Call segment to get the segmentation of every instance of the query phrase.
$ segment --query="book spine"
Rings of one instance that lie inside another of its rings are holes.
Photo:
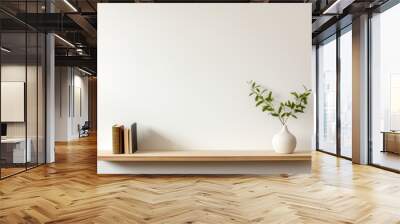
[[[113,126],[112,129],[112,144],[113,154],[119,154],[120,152],[120,130],[118,126]]]
[[[138,148],[137,135],[137,124],[135,123],[134,122],[131,126],[131,147],[132,153],[135,153],[136,152]]]
[[[119,129],[120,134],[119,135],[120,139],[119,140],[120,144],[118,145],[120,146],[119,150],[120,152],[118,153],[123,154],[124,154],[124,126],[121,126]]]
[[[131,129],[128,129],[128,143],[129,141],[128,147],[129,153],[132,154],[133,153],[132,150],[132,142],[131,133]]]
[[[129,146],[129,128],[125,128],[124,131],[124,152],[125,154],[129,154],[130,153]]]

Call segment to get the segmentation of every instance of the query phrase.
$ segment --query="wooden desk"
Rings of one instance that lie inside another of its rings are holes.
[[[389,152],[393,153],[400,154],[400,132],[398,131],[394,132],[390,131],[389,131],[380,132],[383,134],[383,148],[382,152]]]
[[[2,149],[2,154],[1,152],[2,159],[5,159],[6,163],[12,163],[16,164],[28,162],[31,162],[31,156],[32,158],[31,149],[31,145],[32,143],[30,138],[27,139],[23,138],[8,138],[4,139],[1,139]],[[26,149],[26,152],[25,149],[25,145],[27,145]],[[26,139],[27,144],[25,142]]]

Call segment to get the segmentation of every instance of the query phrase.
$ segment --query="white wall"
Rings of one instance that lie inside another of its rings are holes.
[[[27,134],[29,138],[37,135],[37,116],[36,112],[37,108],[37,90],[36,86],[37,82],[36,77],[36,66],[28,66],[17,64],[6,64],[1,66],[1,82],[22,82],[27,83],[27,122],[7,122],[7,133],[8,137],[24,137],[26,130],[26,125],[28,126],[28,130]],[[43,138],[41,131],[39,134],[39,138]],[[2,110],[7,110],[10,108],[2,108]],[[41,70],[39,68],[39,74],[41,74]],[[40,89],[40,93],[45,90]],[[22,107],[23,112],[24,114],[24,107]],[[26,82],[26,78],[28,78],[28,82]],[[38,107],[41,108],[42,104]],[[20,113],[20,111],[15,113]]]
[[[74,105],[73,109],[74,111],[73,116],[71,121],[72,123],[72,127],[71,133],[74,139],[79,137],[79,133],[77,128],[78,124],[82,126],[85,122],[86,121],[88,121],[88,77],[86,76],[81,76],[84,74],[80,72],[75,70],[74,81],[73,85],[74,87]]]
[[[56,67],[55,70],[56,75],[55,76],[55,141],[67,141],[68,139],[68,111],[69,106],[68,99],[68,86],[70,82],[68,72],[68,67]]]
[[[248,97],[249,87],[246,82],[250,80],[255,80],[274,91],[277,99],[286,99],[292,90],[302,90],[302,84],[312,88],[311,53],[311,4],[98,4],[98,152],[111,152],[111,126],[117,122],[127,125],[138,121],[139,137],[139,146],[140,150],[159,149],[173,149],[192,150],[196,149],[217,150],[272,150],[271,139],[280,128],[279,122],[255,108],[253,99]],[[300,120],[291,120],[289,124],[290,130],[296,135],[298,142],[297,150],[311,150],[311,140],[313,132],[313,106],[309,105],[306,114],[300,116]]]
[[[88,78],[81,72],[75,68],[69,67],[56,67],[55,94],[55,141],[67,141],[79,138],[78,128],[78,124],[83,125],[88,119]],[[79,99],[77,90],[81,90],[80,96],[81,103],[76,101]],[[81,104],[82,113],[79,113],[79,109],[75,106]]]

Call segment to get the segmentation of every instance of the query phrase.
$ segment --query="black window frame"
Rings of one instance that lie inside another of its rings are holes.
[[[340,107],[341,100],[340,93],[341,69],[340,62],[341,58],[340,51],[340,37],[348,32],[352,32],[352,23],[351,23],[340,29],[338,29],[335,33],[320,41],[316,45],[316,66],[315,71],[316,71],[315,75],[316,85],[316,140],[316,150],[324,153],[346,159],[347,160],[352,160],[352,158],[342,155],[341,150],[341,130]],[[336,153],[329,152],[319,147],[319,129],[320,131],[319,122],[319,112],[320,108],[319,103],[319,75],[320,77],[319,70],[319,53],[318,49],[323,42],[325,44],[331,41],[336,41]]]

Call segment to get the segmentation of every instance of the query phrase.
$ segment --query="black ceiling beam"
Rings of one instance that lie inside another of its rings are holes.
[[[72,66],[87,67],[94,71],[96,71],[97,63],[97,61],[95,57],[87,56],[55,56],[55,65],[58,66]]]
[[[334,24],[339,20],[339,17],[337,16],[322,16],[324,17],[319,17],[312,25],[312,30],[313,38],[320,34],[321,32],[330,27]]]
[[[97,56],[97,50],[96,48],[84,47],[79,47],[79,49],[81,49],[83,54],[81,55],[80,55],[77,53],[77,49],[75,48],[57,47],[56,45],[55,52],[56,56],[72,56],[76,55],[77,56],[84,56],[96,58]],[[72,52],[73,55],[72,55],[71,55]]]
[[[335,20],[329,27],[325,28],[322,32],[318,33],[318,35],[313,36],[313,44],[318,44],[332,36],[336,34],[337,30],[340,30],[352,24],[353,15],[349,14],[340,19]]]
[[[45,32],[53,32],[76,31],[80,31],[83,29],[72,20],[72,19],[67,16],[69,14],[59,13],[20,13],[15,16],[21,20],[40,31]]]
[[[0,7],[0,23],[4,18],[6,21],[5,23],[12,21],[13,21],[14,25],[16,25],[15,28],[20,28],[21,26],[25,29],[23,29],[24,31],[27,27],[28,28],[32,30],[35,30],[35,27],[33,27],[29,24],[19,18],[12,13]],[[2,30],[4,29],[2,26]]]
[[[86,0],[86,3],[90,6],[92,10],[96,12],[97,10],[95,6],[95,4],[94,6],[90,0]]]
[[[83,16],[79,14],[68,14],[68,17],[78,25],[92,38],[96,38],[97,34],[97,29]]]
[[[0,20],[0,24],[1,30],[2,32],[13,31],[21,31],[25,32],[26,27],[25,25],[15,21],[14,19],[8,18],[1,18]]]

